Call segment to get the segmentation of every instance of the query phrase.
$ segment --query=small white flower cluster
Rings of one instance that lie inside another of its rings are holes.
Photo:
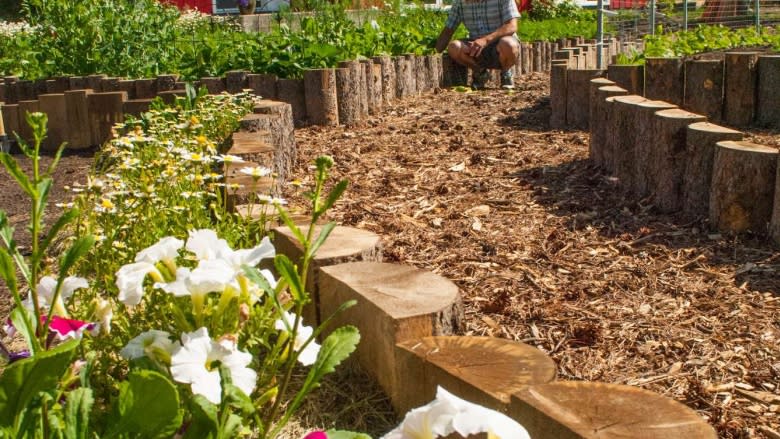
[[[25,33],[30,34],[36,31],[38,27],[30,25],[26,22],[14,22],[0,21],[0,37],[9,38],[21,33]]]

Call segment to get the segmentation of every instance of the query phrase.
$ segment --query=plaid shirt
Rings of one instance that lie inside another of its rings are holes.
[[[519,18],[520,14],[514,0],[453,0],[453,2],[445,26],[450,29],[454,29],[462,22],[468,30],[470,38],[475,39],[488,34],[494,31],[513,18]]]

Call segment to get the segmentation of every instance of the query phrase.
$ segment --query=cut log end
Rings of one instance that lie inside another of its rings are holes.
[[[674,400],[643,389],[623,385],[589,382],[569,381],[530,386],[514,395],[509,414],[524,426],[534,439],[611,438],[653,439],[658,438],[679,438],[716,439],[716,432],[695,411]]]

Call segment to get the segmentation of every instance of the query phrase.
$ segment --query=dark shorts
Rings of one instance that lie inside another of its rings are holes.
[[[497,45],[500,40],[500,38],[486,45],[483,49],[480,56],[475,59],[479,66],[485,69],[502,69],[497,49]],[[470,42],[474,40],[470,38],[460,40],[464,42]],[[517,36],[513,38],[517,40]]]

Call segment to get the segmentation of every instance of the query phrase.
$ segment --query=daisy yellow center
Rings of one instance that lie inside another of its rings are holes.
[[[115,207],[115,205],[109,200],[104,198],[104,199],[101,200],[101,206],[106,209],[111,209]]]

